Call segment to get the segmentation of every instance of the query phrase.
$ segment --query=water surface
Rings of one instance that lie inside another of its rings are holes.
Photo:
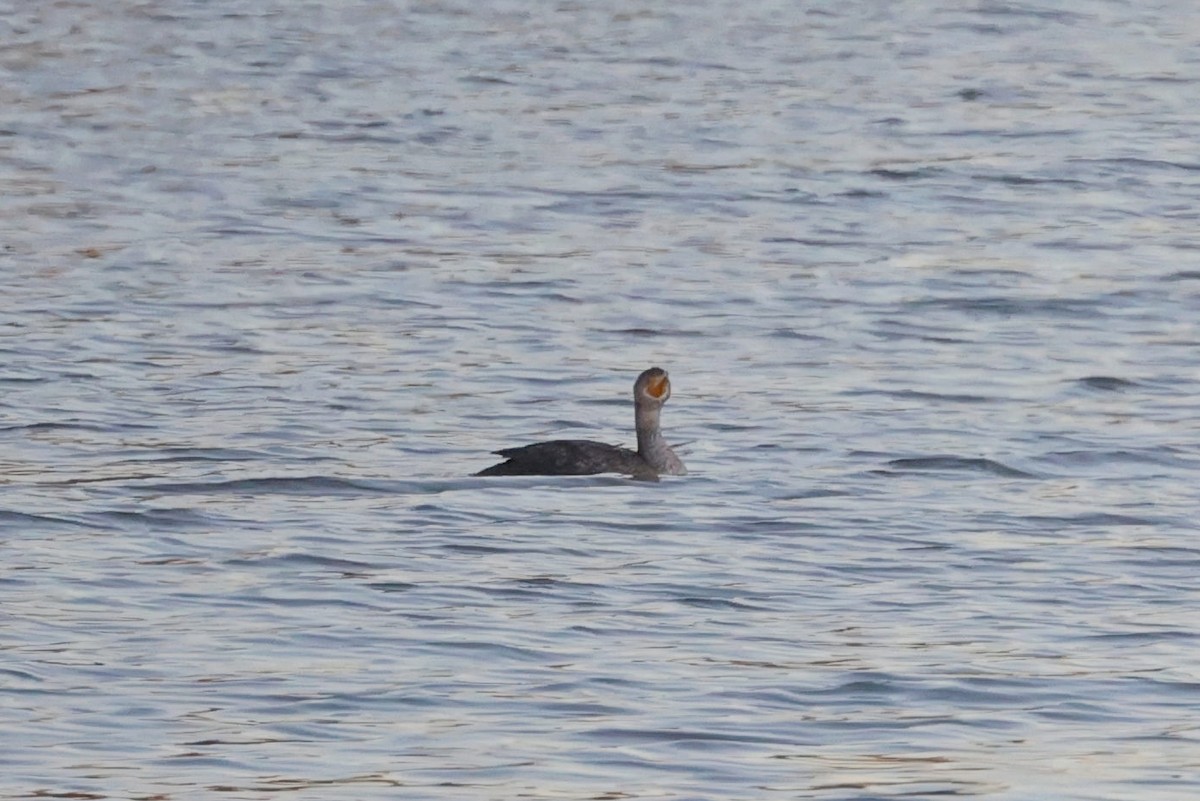
[[[112,5],[0,3],[11,30],[0,47],[0,249],[0,767],[2,798],[854,799],[933,798],[1175,801],[1200,791],[1195,513],[1200,483],[1197,90],[1200,27],[1189,3],[694,3],[670,9],[602,3],[174,3]],[[555,436],[632,443],[631,382],[650,364],[670,369],[675,391],[663,419],[691,474],[652,485],[616,477],[476,479],[493,449]]]

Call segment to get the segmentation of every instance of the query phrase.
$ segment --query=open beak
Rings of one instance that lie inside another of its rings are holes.
[[[647,392],[652,398],[659,399],[665,396],[669,389],[669,382],[668,378],[665,374],[650,381],[647,387]]]

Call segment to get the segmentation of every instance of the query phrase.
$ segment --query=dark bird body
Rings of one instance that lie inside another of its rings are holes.
[[[605,473],[618,473],[646,479],[657,479],[659,475],[683,475],[687,470],[662,436],[659,422],[662,407],[670,396],[670,383],[666,371],[656,367],[643,372],[634,384],[635,417],[638,445],[637,451],[613,445],[587,440],[556,440],[494,451],[506,460],[475,474],[481,476],[526,475],[587,475]]]

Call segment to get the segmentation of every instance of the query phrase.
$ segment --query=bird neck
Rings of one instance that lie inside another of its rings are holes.
[[[649,464],[656,469],[665,469],[675,458],[673,452],[662,435],[660,427],[660,407],[650,407],[639,405],[635,409],[635,415],[638,450],[639,455]]]

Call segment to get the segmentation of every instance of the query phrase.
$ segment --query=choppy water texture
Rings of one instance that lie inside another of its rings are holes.
[[[169,2],[0,3],[0,125],[0,798],[293,799],[1180,799],[1200,796],[1200,558],[1195,521],[1200,482],[1199,12],[1190,2],[491,3]],[[492,449],[558,436],[631,443],[630,383],[652,363],[671,370],[675,390],[664,419],[692,474],[653,485],[614,477],[475,479]]]

